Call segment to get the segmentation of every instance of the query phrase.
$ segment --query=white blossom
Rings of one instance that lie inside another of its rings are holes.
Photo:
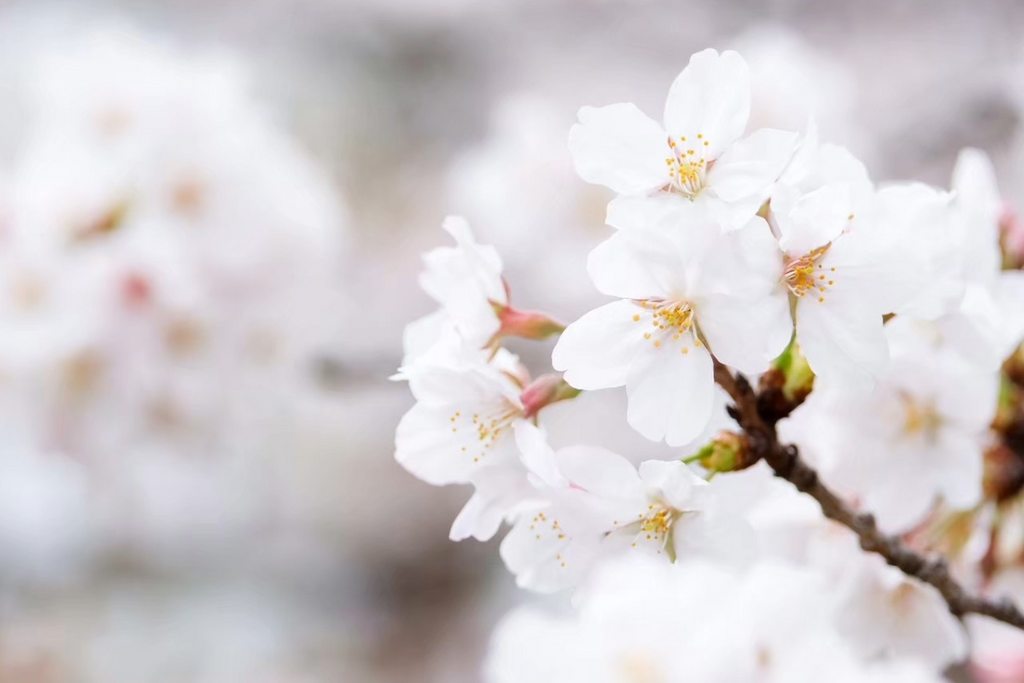
[[[740,564],[752,555],[749,526],[720,502],[715,486],[702,479],[681,462],[645,461],[637,469],[625,458],[598,447],[572,446],[554,452],[537,429],[526,423],[516,424],[516,441],[538,489],[538,505],[521,515],[501,546],[501,556],[522,587],[545,592],[582,585],[597,561],[625,553],[642,553],[674,562],[678,558],[711,557]]]
[[[754,216],[742,230],[723,234],[718,224],[698,205],[672,198],[631,203],[640,220],[653,216],[648,229],[622,230],[592,252],[589,261],[589,271],[599,291],[622,299],[589,312],[566,329],[553,351],[553,367],[565,371],[565,380],[581,390],[626,386],[629,397],[628,422],[651,441],[665,439],[669,445],[684,445],[703,430],[711,417],[714,395],[711,354],[724,363],[749,372],[761,372],[789,341],[791,326],[785,292],[778,285],[783,265],[775,256],[772,237],[764,220]]]
[[[866,509],[871,511],[885,530],[903,532],[921,522],[939,499],[954,509],[969,509],[981,499],[982,452],[988,427],[994,417],[998,390],[998,377],[991,371],[980,370],[949,352],[935,349],[919,339],[912,347],[903,338],[900,355],[894,359],[872,391],[833,386],[816,390],[809,401],[796,411],[795,419],[814,426],[812,432],[796,440],[815,456],[827,483],[855,498]],[[911,322],[899,317],[885,325],[889,338],[903,337]]]
[[[571,129],[569,143],[579,173],[586,181],[605,185],[622,195],[646,194],[665,189],[708,207],[727,230],[742,228],[759,209],[794,151],[796,134],[764,128],[742,138],[750,113],[750,85],[747,65],[736,52],[708,50],[693,55],[670,89],[664,113],[664,127],[646,116],[634,104],[616,104],[600,108],[584,107],[579,114],[580,122]]]
[[[835,681],[939,681],[928,668],[909,659],[875,663],[858,657],[834,628],[835,606],[823,576],[773,562],[759,565],[743,576],[713,564],[693,561],[670,566],[635,560],[606,564],[574,619],[556,619],[526,610],[515,612],[497,628],[485,668],[485,679],[490,683],[537,682],[623,683],[640,680],[679,682],[693,681],[733,683],[757,681],[795,683],[820,680],[824,670]]]

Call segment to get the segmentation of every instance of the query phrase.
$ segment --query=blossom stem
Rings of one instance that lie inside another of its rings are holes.
[[[800,491],[809,495],[817,501],[826,517],[856,532],[863,550],[880,554],[887,563],[936,588],[945,600],[951,613],[959,617],[972,613],[989,617],[1024,630],[1024,615],[1009,599],[993,600],[971,594],[954,579],[944,558],[924,556],[906,545],[900,537],[882,533],[870,513],[857,512],[822,483],[816,471],[801,459],[797,447],[779,443],[775,423],[794,409],[797,405],[782,406],[763,393],[756,392],[742,374],[734,374],[716,360],[714,371],[716,381],[734,400],[730,413],[747,435],[753,452],[751,462],[762,459],[769,465],[777,476],[790,482]]]

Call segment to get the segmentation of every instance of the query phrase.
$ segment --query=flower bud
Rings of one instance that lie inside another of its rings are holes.
[[[795,339],[794,339],[773,364],[761,377],[759,383],[759,408],[767,419],[776,421],[787,416],[806,399],[813,389],[815,376]]]
[[[1003,252],[1005,269],[1019,269],[1024,266],[1024,224],[1017,213],[1010,206],[1004,206],[999,221],[1000,243]]]
[[[694,456],[687,458],[684,462],[698,462],[707,470],[714,473],[735,471],[747,468],[755,463],[747,436],[726,431],[720,431],[713,440],[700,449]]]
[[[574,398],[580,394],[581,390],[574,388],[564,381],[560,374],[548,374],[539,377],[528,385],[521,394],[521,398],[525,411],[525,417],[529,418],[535,416],[541,409],[557,402]]]
[[[561,333],[566,328],[545,314],[533,311],[520,311],[510,306],[497,303],[492,301],[492,305],[501,325],[494,338],[515,337],[533,340],[542,340]]]

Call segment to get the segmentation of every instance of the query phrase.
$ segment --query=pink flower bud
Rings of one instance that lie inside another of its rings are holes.
[[[494,338],[517,337],[534,340],[541,340],[559,334],[564,330],[564,326],[542,313],[531,311],[520,311],[509,306],[492,302],[495,312],[499,319],[501,326]]]
[[[580,394],[581,390],[575,388],[566,383],[559,374],[547,374],[538,378],[528,385],[521,395],[521,399],[525,410],[525,417],[529,418],[534,416],[545,407],[560,401],[574,398]]]

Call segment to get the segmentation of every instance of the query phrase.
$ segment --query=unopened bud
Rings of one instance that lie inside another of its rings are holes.
[[[744,469],[756,463],[747,436],[726,431],[720,431],[714,439],[703,447],[693,456],[683,461],[688,463],[698,462],[707,470],[711,472],[729,472]]]
[[[1024,267],[1024,224],[1017,213],[1010,206],[1004,206],[999,221],[1000,243],[1003,253],[1003,263],[1004,269],[1012,270]]]
[[[772,397],[780,404],[778,408],[779,418],[789,414],[805,399],[814,387],[814,372],[808,364],[807,359],[795,338],[776,359],[772,367],[761,379],[761,389],[763,394],[776,394]]]
[[[565,326],[557,322],[545,314],[533,311],[520,311],[510,306],[492,302],[495,313],[498,317],[501,324],[499,331],[495,334],[495,338],[516,337],[534,340],[542,340],[552,336],[557,335],[564,331]]]
[[[528,385],[521,394],[521,400],[524,406],[526,418],[533,417],[542,409],[555,403],[577,397],[582,392],[564,381],[561,375],[555,374],[549,374],[539,377]]]

